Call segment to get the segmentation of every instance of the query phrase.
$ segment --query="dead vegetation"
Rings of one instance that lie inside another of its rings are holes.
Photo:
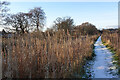
[[[102,39],[106,44],[106,46],[110,47],[110,48],[113,53],[115,53],[115,59],[119,60],[118,61],[119,66],[120,64],[120,37],[119,30],[118,32],[117,30],[113,32],[109,31],[104,31],[103,36],[102,34]]]
[[[80,71],[84,64],[86,59],[88,59],[92,58],[93,48],[93,46],[92,45],[97,38],[99,36],[95,35],[91,36],[85,35],[87,36],[81,36],[74,38],[71,36],[69,32],[67,32],[67,34],[63,31],[57,31],[56,33],[44,32],[34,32],[29,34],[25,34],[21,36],[17,35],[13,35],[13,37],[9,38],[3,38],[2,46],[3,70],[3,78],[7,77],[18,78],[64,78],[69,77],[75,72],[80,72]]]

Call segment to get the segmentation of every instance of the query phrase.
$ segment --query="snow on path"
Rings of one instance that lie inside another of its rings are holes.
[[[95,78],[118,78],[116,66],[112,63],[114,62],[112,59],[112,53],[109,51],[111,50],[109,50],[103,45],[101,40],[101,36],[100,36],[94,45],[95,47],[95,49],[94,50],[96,55],[95,58],[94,62],[91,64],[93,64],[90,71],[92,72],[92,77]]]

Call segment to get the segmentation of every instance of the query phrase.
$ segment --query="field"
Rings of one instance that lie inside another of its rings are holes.
[[[2,0],[0,3],[0,55],[0,79],[9,79],[13,78],[20,79],[26,78],[24,79],[49,78],[80,78],[78,79],[85,78],[89,79],[96,78],[100,78],[107,79],[116,78],[114,79],[120,78],[120,31],[118,23],[116,20],[118,20],[118,15],[115,15],[119,12],[117,8],[120,7],[118,2],[108,2],[110,1],[104,2],[73,2],[58,0],[57,2],[48,0],[44,1],[34,0],[25,0],[23,1],[19,0],[15,1],[9,0]]]
[[[73,74],[76,73],[80,74],[81,78],[83,74],[83,67],[86,61],[87,60],[92,59],[93,51],[93,45],[98,36],[99,35],[94,35],[90,36],[88,35],[84,36],[80,35],[78,37],[74,37],[69,33],[65,34],[65,32],[63,31],[59,31],[55,33],[45,32],[47,33],[39,32],[34,32],[29,34],[25,34],[21,36],[19,35],[13,35],[13,37],[9,38],[3,38],[2,48],[3,66],[3,78],[7,77],[22,78],[61,78],[74,77]]]

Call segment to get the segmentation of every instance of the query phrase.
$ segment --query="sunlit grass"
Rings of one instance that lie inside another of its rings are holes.
[[[86,59],[92,58],[93,51],[93,47],[92,46],[97,38],[98,37],[97,35],[91,36],[80,36],[77,38],[73,38],[69,33],[65,34],[64,32],[58,32],[54,34],[51,34],[48,32],[43,35],[41,35],[41,32],[37,32],[29,34],[28,34],[21,36],[17,36],[10,38],[3,38],[3,46],[2,50],[3,58],[3,71],[4,76],[2,77],[7,77],[9,76],[5,74],[10,71],[9,75],[10,77],[21,78],[61,78],[71,77],[69,76],[75,73],[73,72],[81,73],[79,74],[83,75],[83,72],[81,72]],[[54,36],[51,36],[52,35]]]
[[[104,43],[104,45],[108,46],[106,47],[110,49],[113,54],[114,52],[114,56],[113,56],[116,61],[117,59],[117,61],[116,65],[117,63],[120,67],[120,37],[118,33],[107,33],[102,35],[102,40]]]

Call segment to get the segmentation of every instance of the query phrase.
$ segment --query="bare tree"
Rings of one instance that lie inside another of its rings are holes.
[[[82,24],[81,27],[81,28],[84,32],[84,34],[86,34],[93,35],[98,33],[98,31],[95,25],[92,24],[88,22],[86,22]]]
[[[28,32],[33,29],[34,29],[35,25],[38,31],[40,29],[38,28],[43,28],[45,21],[45,15],[44,11],[40,8],[35,8],[29,11],[31,12],[28,13],[21,13],[10,15],[12,14],[7,15],[7,17],[3,20],[5,21],[5,25],[9,26],[13,26],[12,27],[11,29],[7,27],[7,29],[12,30],[13,32],[13,30],[17,32],[18,33],[20,33],[25,34],[23,33]]]
[[[41,8],[42,7],[38,7],[33,9],[32,9],[28,12],[32,14],[32,19],[31,17],[32,21],[31,25],[33,26],[36,26],[37,30],[39,30],[39,28],[43,28],[45,24],[45,18],[46,20],[45,13]]]
[[[4,2],[0,1],[0,25],[2,23],[3,17],[5,17],[6,14],[5,13],[9,10],[6,6],[10,4],[9,2],[3,1]]]
[[[73,28],[74,24],[73,18],[72,20],[71,17],[64,17],[62,18],[58,17],[54,22],[54,26],[53,26],[56,30],[60,30],[63,29],[66,33],[68,29],[69,32],[72,28]]]
[[[31,14],[25,13],[17,13],[19,14],[9,15],[7,16],[4,21],[5,21],[5,25],[12,26],[12,29],[10,30],[13,30],[17,32],[17,33],[21,33],[24,34],[24,33],[29,31],[30,30],[29,26],[30,28],[30,20]]]

